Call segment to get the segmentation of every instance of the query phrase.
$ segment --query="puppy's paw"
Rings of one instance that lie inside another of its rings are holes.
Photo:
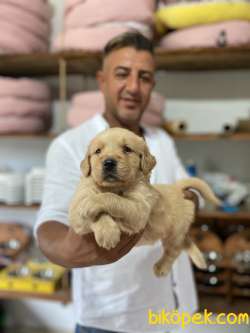
[[[121,232],[118,226],[117,226],[114,221],[113,223],[103,223],[98,226],[95,230],[94,232],[96,241],[99,246],[104,248],[108,250],[115,247],[119,242],[120,240]],[[96,225],[99,223],[97,221]]]
[[[161,263],[157,262],[154,266],[154,272],[157,277],[162,277],[167,275],[169,271],[169,267],[167,266],[165,266]]]

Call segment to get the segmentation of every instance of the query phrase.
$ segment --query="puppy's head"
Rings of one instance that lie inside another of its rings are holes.
[[[144,140],[129,130],[117,127],[106,130],[95,137],[90,144],[85,158],[81,164],[82,173],[87,177],[91,176],[97,185],[103,187],[129,187],[142,177],[149,178],[150,173],[156,163],[155,158],[150,153]]]

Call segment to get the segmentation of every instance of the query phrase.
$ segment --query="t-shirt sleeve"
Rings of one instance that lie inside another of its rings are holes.
[[[67,145],[63,142],[56,140],[51,145],[48,150],[46,158],[46,173],[44,186],[42,203],[40,208],[35,226],[34,232],[36,237],[36,232],[39,226],[46,221],[53,220],[60,222],[64,224],[68,224],[68,212],[69,204],[80,178],[80,163],[78,163],[73,153]]]

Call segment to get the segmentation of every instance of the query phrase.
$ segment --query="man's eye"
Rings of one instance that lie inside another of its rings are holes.
[[[95,154],[100,154],[101,153],[101,149],[99,147],[95,152]]]
[[[148,83],[152,81],[150,77],[143,76],[142,75],[141,80]]]
[[[116,76],[119,78],[124,78],[128,75],[125,73],[116,73]]]
[[[126,153],[130,153],[134,151],[129,147],[126,145],[124,146],[123,147],[123,152]]]

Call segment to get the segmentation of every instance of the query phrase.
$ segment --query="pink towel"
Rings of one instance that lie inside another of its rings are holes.
[[[2,21],[13,22],[14,26],[21,27],[24,31],[28,31],[44,41],[48,41],[49,36],[50,34],[50,30],[49,21],[46,22],[38,17],[34,15],[25,9],[20,7],[16,7],[12,4],[0,3],[0,20]]]
[[[21,97],[33,100],[43,100],[47,101],[51,99],[49,86],[47,84],[37,80],[29,79],[16,79],[4,77],[0,77],[0,98],[3,97]]]
[[[4,97],[0,98],[0,116],[25,116],[35,116],[47,119],[49,115],[50,111],[50,104],[49,102],[39,101],[29,100],[21,98],[7,97]]]
[[[143,25],[132,24],[127,23],[112,23],[108,24],[104,24],[94,28],[83,28],[71,29],[67,30],[56,38],[54,42],[53,48],[56,50],[68,50],[73,49],[77,50],[94,51],[98,51],[102,50],[108,41],[114,37],[127,31],[134,30],[135,25],[137,26],[140,31],[150,38],[151,36],[151,31],[147,26]],[[141,26],[141,30],[139,29]]]
[[[1,117],[0,118],[0,133],[2,134],[27,133],[37,133],[42,132],[47,130],[48,128],[47,124],[42,120],[40,118],[34,117],[21,117],[13,116],[5,117],[7,116],[3,116]]]
[[[19,7],[24,9],[29,12],[46,21],[50,20],[52,16],[52,9],[47,0],[1,0],[1,3],[12,4],[16,7]]]
[[[76,6],[80,4],[85,2],[87,0],[65,0],[64,7],[65,15],[69,14],[75,7]]]
[[[205,47],[235,46],[239,45],[250,44],[250,22],[244,21],[226,21],[223,22],[199,26],[183,29],[167,34],[160,42],[160,47],[166,49],[198,48]]]
[[[100,112],[104,110],[104,103],[103,96],[101,92],[97,90],[98,91],[91,91],[81,92],[73,95],[71,102],[73,107],[79,108],[83,108],[87,110],[90,109],[96,110],[100,110]]]
[[[48,43],[44,42],[31,33],[22,29],[22,28],[18,27],[13,24],[6,21],[0,20],[0,48],[4,50],[5,46],[9,50],[11,50],[17,53],[41,52],[46,52],[48,49]]]
[[[65,24],[66,28],[75,28],[89,26],[107,22],[120,21],[135,21],[152,25],[153,21],[153,13],[155,6],[155,0],[136,0],[136,5],[127,0],[86,0],[81,2],[76,2],[71,6],[71,10],[66,10]]]
[[[76,94],[72,99],[72,106],[68,113],[67,118],[67,122],[70,127],[74,127],[79,125],[93,116],[98,113],[103,113],[104,109],[104,99],[102,93],[99,91],[92,91]],[[148,106],[143,115],[141,122],[143,124],[153,126],[160,126],[163,121],[163,114],[165,103],[165,98],[157,92],[153,92]]]

